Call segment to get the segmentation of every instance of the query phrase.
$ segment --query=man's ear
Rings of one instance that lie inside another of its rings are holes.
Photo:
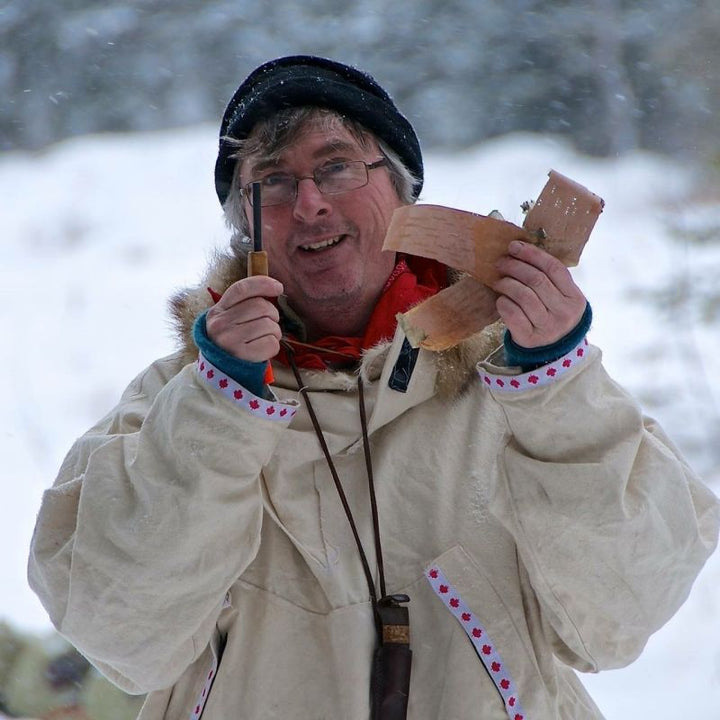
[[[252,221],[253,216],[252,209],[248,202],[246,198],[243,198],[242,203],[242,210],[245,223],[245,231],[248,237],[252,239],[254,231]]]

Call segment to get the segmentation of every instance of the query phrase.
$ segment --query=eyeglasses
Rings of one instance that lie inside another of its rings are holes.
[[[261,203],[263,207],[292,203],[296,199],[299,180],[312,179],[321,193],[327,195],[339,194],[360,188],[368,184],[370,170],[387,165],[388,160],[384,158],[373,163],[366,163],[362,161],[344,161],[327,163],[315,169],[311,175],[298,177],[285,173],[274,173],[246,184],[241,189],[252,206],[252,182],[261,182]]]

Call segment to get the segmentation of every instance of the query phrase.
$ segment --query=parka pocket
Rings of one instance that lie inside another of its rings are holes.
[[[519,590],[516,598],[502,598],[482,570],[460,545],[456,545],[427,564],[423,578],[402,590],[410,596],[411,647],[415,648],[409,717],[432,717],[425,707],[430,706],[436,717],[481,717],[493,720],[530,720],[556,716],[539,670],[526,626],[515,621],[525,621]],[[433,648],[435,657],[422,649],[424,644]]]
[[[470,598],[459,591],[442,567],[451,564],[440,558],[426,569],[426,577],[433,591],[445,608],[455,619],[466,636],[500,697],[508,717],[512,720],[523,720],[528,717],[524,709],[522,700],[509,665],[501,653],[500,648],[489,631],[482,615],[489,615],[472,609],[474,596]]]
[[[199,720],[202,716],[213,686],[223,654],[224,638],[217,625],[208,645],[193,664],[189,666],[175,684],[170,688],[153,692],[148,695],[137,720]]]
[[[195,699],[191,706],[189,720],[199,720],[203,714],[204,710],[217,675],[222,656],[222,652],[224,644],[224,639],[220,633],[218,628],[216,628],[208,648],[210,652],[204,664],[204,669],[199,676],[202,686],[196,688],[196,692]]]
[[[375,637],[372,610],[368,601],[342,607],[326,612],[314,612],[240,579],[232,587],[233,613],[216,678],[201,720],[226,720],[233,717],[248,720],[263,720],[267,718],[311,718],[315,720],[365,720],[369,715],[370,674]]]

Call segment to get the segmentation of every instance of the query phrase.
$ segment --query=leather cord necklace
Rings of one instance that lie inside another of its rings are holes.
[[[323,432],[294,357],[294,351],[289,343],[283,340],[282,344],[300,392],[304,398],[313,427],[321,447],[354,538],[368,586],[375,621],[378,643],[374,654],[370,686],[372,720],[406,720],[412,655],[409,645],[409,619],[408,608],[401,604],[409,602],[409,597],[403,594],[387,595],[374,479],[372,465],[362,377],[358,374],[358,398],[364,454],[368,483],[374,542],[378,569],[379,597],[364,547],[360,538],[354,518]]]

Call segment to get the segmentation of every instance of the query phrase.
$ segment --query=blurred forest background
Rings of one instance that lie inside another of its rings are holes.
[[[605,157],[638,148],[717,161],[720,151],[715,119],[720,106],[720,79],[717,60],[720,31],[720,3],[715,0],[404,0],[276,0],[269,2],[238,0],[105,0],[5,0],[0,3],[0,149],[39,149],[59,139],[86,133],[151,130],[218,120],[237,83],[258,63],[280,54],[310,52],[357,63],[379,77],[417,128],[425,148],[457,149],[511,131],[549,132],[569,136],[580,151]]]

